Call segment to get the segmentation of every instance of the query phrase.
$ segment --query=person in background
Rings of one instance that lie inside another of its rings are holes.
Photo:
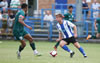
[[[20,4],[26,3],[22,0],[20,0]]]
[[[51,11],[46,11],[46,15],[44,17],[44,21],[50,21],[52,24],[53,25],[54,18],[53,17],[51,13],[49,12]],[[47,26],[49,26],[49,23],[47,23]]]
[[[74,15],[72,14],[73,10],[73,6],[72,5],[68,7],[68,11],[69,9],[68,13],[64,14],[64,19],[67,20],[71,21],[72,22],[76,22]]]
[[[92,4],[92,9],[94,10],[93,15],[94,20],[95,19],[99,17],[99,11],[95,11],[98,10],[99,10],[100,6],[100,4],[96,1],[98,0],[94,0],[94,2]]]
[[[6,33],[7,28],[7,24],[8,14],[6,10],[4,8],[2,16],[3,17],[2,20],[2,29],[3,27],[2,33]]]
[[[0,29],[3,27],[2,26],[2,14],[0,10]],[[1,33],[1,29],[0,31],[0,35]]]
[[[87,0],[83,0],[82,5],[82,10],[83,8],[82,12],[83,16],[87,18],[88,14],[88,8],[89,10],[88,3],[85,1]],[[85,14],[86,14],[86,15],[85,16]]]
[[[44,17],[44,21],[47,21],[47,27],[51,26],[50,25],[49,20],[52,24],[53,26],[54,22],[53,24],[54,19],[51,13],[49,12],[51,11],[46,11],[46,15]],[[48,35],[48,40],[50,38]],[[49,32],[48,30],[48,34],[49,36]]]
[[[13,8],[21,8],[20,5],[20,0],[11,0],[10,7]]]
[[[14,8],[10,10],[14,13],[14,15],[17,13],[18,9],[16,8],[21,8],[20,0],[11,0],[10,7],[10,8]]]
[[[12,13],[14,12],[10,12],[9,18],[8,21],[9,32],[12,33],[13,24],[15,19],[15,15]]]
[[[8,8],[10,8],[10,6],[11,0],[7,0],[8,4]]]
[[[94,24],[95,28],[96,32],[97,30],[97,34],[95,35],[91,35],[89,34],[86,39],[87,40],[92,39],[96,39],[100,37],[100,17],[96,19],[95,20]],[[97,25],[98,23],[98,27]]]
[[[4,9],[8,8],[8,4],[7,0],[2,0],[0,3],[0,8],[6,8]]]

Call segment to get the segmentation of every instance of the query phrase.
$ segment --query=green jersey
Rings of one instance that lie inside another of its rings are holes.
[[[20,31],[20,32],[24,30],[24,26],[20,23],[19,24],[19,20],[18,22],[19,18],[23,18],[23,22],[25,18],[25,12],[22,10],[21,10],[17,12],[15,18],[14,26],[13,31]]]
[[[27,31],[24,30],[24,25],[20,23],[19,22],[19,18],[22,18],[24,22],[25,16],[25,14],[23,10],[21,10],[18,12],[17,13],[15,17],[15,19],[13,31],[14,38],[15,36],[17,40],[23,40],[25,35],[28,34]]]
[[[64,14],[64,19],[67,20],[68,20],[72,22],[74,21],[74,17],[73,14],[67,13],[68,14]]]
[[[97,20],[96,18],[96,22],[98,23],[99,26],[100,24],[100,18],[99,18]]]
[[[98,27],[97,25],[98,29],[98,33],[100,33],[100,18],[99,18],[97,19],[96,20],[97,24],[98,22]]]

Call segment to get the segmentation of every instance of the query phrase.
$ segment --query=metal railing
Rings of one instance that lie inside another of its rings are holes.
[[[93,36],[95,34],[94,23],[93,12],[97,12],[96,11],[100,12],[100,10],[96,10],[90,9],[88,10],[84,10],[84,15],[83,13],[84,17],[83,15],[83,21],[75,22],[77,23],[77,27],[80,27],[81,25],[82,29],[83,30],[87,33],[77,36],[80,37],[86,37],[89,33],[89,28],[87,27],[90,27],[88,22],[85,20],[87,20],[85,14],[86,16],[86,11],[90,11],[91,12],[90,15],[89,19],[90,19],[92,26],[92,30],[90,30]],[[55,10],[58,10],[54,8],[54,4],[53,4],[51,9],[41,9],[41,17],[36,17],[27,16],[27,20],[26,18],[25,23],[26,23],[31,26],[32,26],[33,30],[32,31],[30,30],[25,27],[25,29],[27,29],[27,30],[31,35],[36,35],[34,32],[34,22],[36,22],[38,21],[36,20],[32,21],[34,20],[30,20],[30,18],[36,19],[35,18],[37,19],[38,18],[40,19],[38,22],[41,22],[41,28],[45,27],[44,26],[44,22],[45,24],[46,22],[45,23],[43,19],[44,17],[44,11],[48,10],[52,11],[52,14],[55,19],[54,13],[55,15]],[[53,33],[53,27],[51,22],[50,21],[46,21],[50,24],[49,30],[50,34],[49,33],[50,40],[52,40],[52,36],[59,36],[57,35],[53,35],[52,31]],[[37,35],[38,36],[48,36],[48,34],[46,35],[47,34],[42,35],[44,34],[37,34]],[[62,14],[64,14],[64,10],[68,10],[66,9],[61,9],[63,8],[60,9]],[[8,8],[8,9],[12,9],[13,8]],[[2,9],[0,9],[0,10],[4,10]],[[75,13],[75,11],[72,12]],[[18,10],[20,10],[19,8]],[[80,23],[81,23],[81,24],[80,25]],[[0,23],[0,25],[1,25],[1,24]],[[82,32],[83,32],[83,31],[82,30]],[[78,33],[79,33],[79,32],[78,31]],[[7,10],[7,9],[6,9],[6,10]]]

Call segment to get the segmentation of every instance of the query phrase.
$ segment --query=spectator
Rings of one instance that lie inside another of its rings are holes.
[[[20,6],[20,0],[11,0],[10,6],[11,8],[15,8],[17,9],[11,9],[14,14],[16,14],[18,10],[17,8],[22,8]]]
[[[0,28],[2,28],[2,14],[0,10]],[[1,34],[1,29],[0,32]]]
[[[3,13],[2,18],[3,16],[2,21],[2,29],[3,27],[2,33],[6,33],[7,25],[8,14],[6,10],[4,8]]]
[[[7,0],[2,0],[0,3],[0,8],[8,8],[8,4]]]
[[[83,7],[82,14],[83,12],[84,18],[86,16],[87,19],[88,13],[88,8],[89,10],[88,3],[87,4],[86,0],[83,0],[82,5],[82,9]],[[84,14],[86,14],[85,16]],[[87,12],[85,12],[85,11],[86,11]]]
[[[100,4],[96,1],[98,0],[94,0],[94,2],[92,4],[92,9],[94,10],[93,14],[93,18],[98,18],[99,16],[99,11],[95,11],[95,10],[99,10]]]
[[[12,32],[13,25],[15,18],[15,14],[14,16],[13,12],[10,12],[9,18],[8,21],[8,27],[10,28],[9,31],[11,34]]]
[[[20,0],[11,0],[10,7],[13,8],[20,8]]]
[[[64,14],[64,19],[72,22],[76,22],[76,21],[73,14],[72,15],[73,7],[74,6],[69,6],[68,9],[69,10],[68,13]]]
[[[20,4],[26,3],[22,0],[20,0]]]
[[[44,21],[50,21],[52,24],[53,25],[54,18],[53,17],[50,12],[51,11],[46,11],[46,15],[44,17]],[[48,22],[47,24],[48,28],[50,26]]]
[[[47,27],[51,26],[50,25],[49,20],[52,24],[53,25],[54,18],[53,17],[50,12],[51,11],[46,11],[46,15],[44,17],[44,21],[49,21],[47,23]],[[48,41],[50,39],[49,34],[49,30],[48,33]]]
[[[8,3],[8,7],[10,7],[11,0],[7,0]]]

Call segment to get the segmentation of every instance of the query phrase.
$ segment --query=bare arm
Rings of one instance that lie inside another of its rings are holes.
[[[74,37],[77,38],[77,27],[75,26],[73,27],[74,31]]]
[[[6,5],[2,5],[1,3],[0,7],[4,7]]]
[[[32,30],[32,27],[31,27],[24,23],[23,19],[21,18],[19,18],[19,23],[20,23],[26,27]]]
[[[55,41],[59,42],[58,41],[62,40],[62,34],[63,33],[59,32],[59,38]]]
[[[95,19],[94,26],[95,26],[95,30],[97,30],[97,28],[96,23],[97,23]]]
[[[63,33],[59,32],[59,37],[60,41],[62,38],[62,34]]]

